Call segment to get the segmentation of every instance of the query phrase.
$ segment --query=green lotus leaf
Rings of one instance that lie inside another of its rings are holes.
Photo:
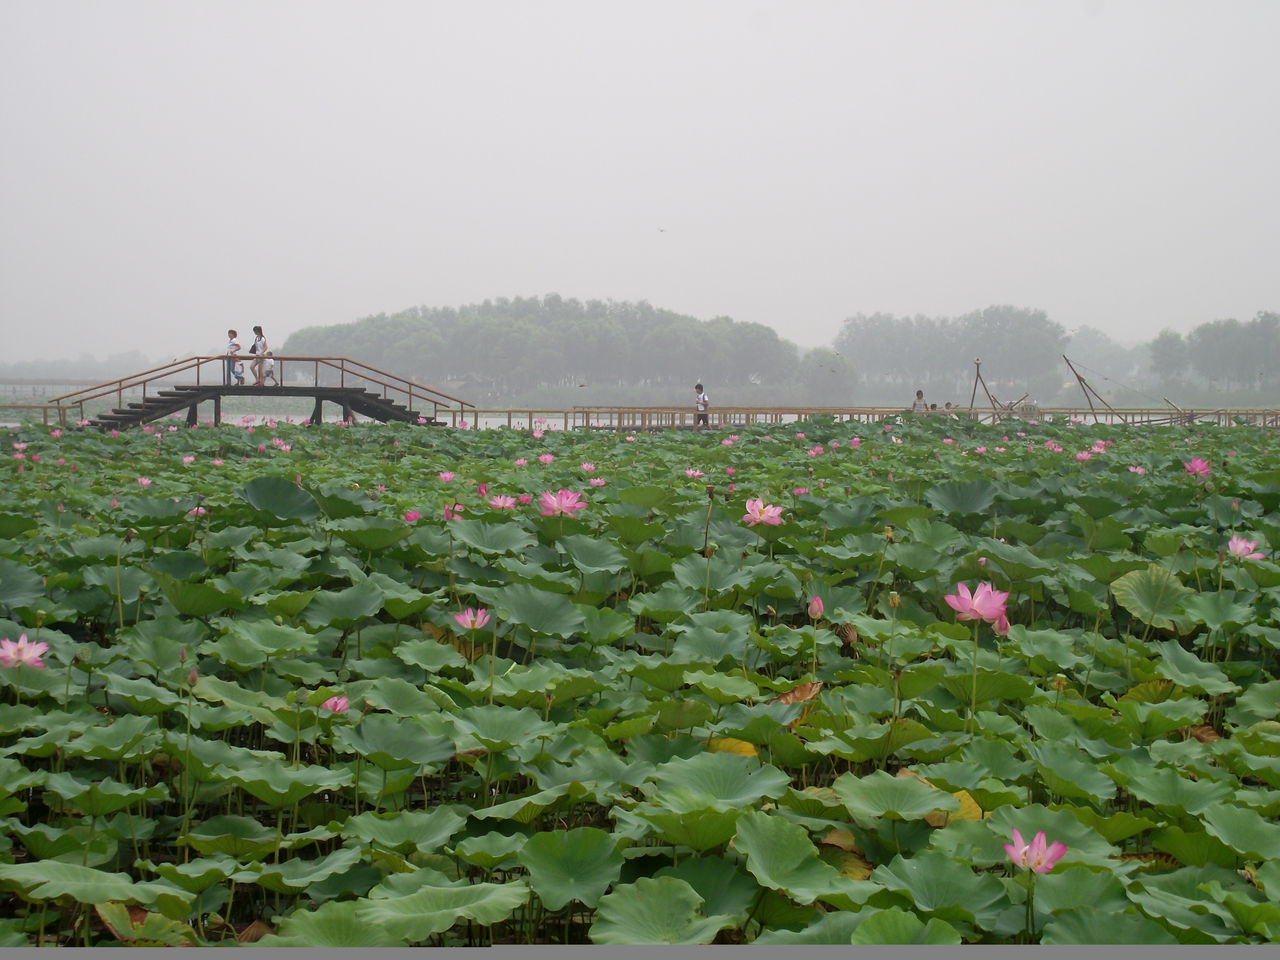
[[[358,847],[345,847],[316,859],[291,858],[280,863],[262,865],[257,881],[262,887],[277,893],[296,893],[305,890],[313,884],[321,882],[331,877],[342,874],[361,861],[361,853]]]
[[[279,848],[282,839],[279,833],[251,818],[237,815],[220,815],[204,821],[193,827],[183,839],[203,855],[224,854],[240,860],[261,860]]]
[[[457,668],[466,666],[466,659],[452,646],[430,639],[416,639],[402,642],[395,649],[395,655],[405,662],[421,667],[431,673],[438,673],[447,668]]]
[[[801,827],[782,818],[753,810],[739,817],[734,845],[746,858],[746,868],[761,885],[778,891],[805,905],[820,899],[846,909],[854,909],[880,889],[880,885],[850,880],[820,858],[806,831]]]
[[[210,584],[181,581],[157,571],[153,576],[156,583],[169,601],[179,613],[187,616],[204,617],[221,611],[246,609],[246,602],[238,589],[222,590]]]
[[[382,550],[405,539],[414,532],[413,526],[401,520],[381,517],[359,516],[324,521],[319,525],[320,529],[332,532],[345,543],[362,551],[373,552]]]
[[[976,873],[972,867],[936,851],[927,851],[909,859],[897,855],[890,863],[875,867],[870,881],[906,895],[915,908],[951,920],[972,922],[1008,905],[1004,887],[996,877],[986,873]]]
[[[477,819],[510,820],[523,824],[530,824],[544,812],[559,803],[569,792],[570,788],[568,784],[561,784],[556,786],[485,808],[474,811],[471,815]]]
[[[92,830],[88,821],[60,827],[42,823],[28,827],[15,823],[11,828],[14,834],[20,838],[29,855],[36,860],[55,860],[95,867],[116,860],[119,849],[119,840],[102,832]]]
[[[106,725],[90,728],[64,748],[65,755],[117,760],[136,759],[153,755],[161,742],[160,726],[152,716],[123,716]]]
[[[153,863],[149,861],[140,861],[135,865],[159,874],[164,880],[196,895],[214,885],[235,877],[244,882],[251,882],[257,877],[257,871],[245,869],[234,857],[222,853],[207,857],[200,857],[185,863]]]
[[[506,834],[499,831],[492,831],[477,837],[469,837],[461,841],[453,848],[453,854],[467,863],[486,869],[491,869],[514,859],[529,838],[523,834]]]
[[[565,831],[543,832],[532,836],[517,855],[518,862],[529,871],[529,884],[548,910],[558,910],[571,901],[578,901],[591,908],[595,907],[601,896],[620,876],[624,858],[614,838],[598,828],[585,827]]]
[[[325,903],[313,911],[298,908],[281,919],[275,934],[264,937],[255,944],[259,947],[334,948],[358,949],[402,946],[404,942],[397,930],[370,923],[361,919],[357,914],[368,901],[362,900],[348,900]]]
[[[961,937],[958,931],[948,923],[935,917],[925,923],[914,914],[894,907],[873,911],[851,932],[851,943],[858,945],[881,944],[909,944],[952,945],[961,943]]]
[[[675,812],[669,807],[657,802],[637,804],[630,812],[633,822],[642,822],[647,825],[645,832],[651,829],[667,842],[701,852],[719,848],[732,839],[737,830],[737,820],[743,811],[736,809],[699,808],[683,812]]]
[[[553,725],[544,721],[533,711],[527,708],[516,709],[508,707],[491,705],[470,707],[460,712],[455,719],[455,725],[460,737],[470,737],[486,749],[493,751],[506,750],[518,744],[528,742],[540,737],[549,735],[554,729]]]
[[[877,771],[861,779],[850,773],[843,774],[831,785],[852,816],[865,819],[885,818],[893,820],[920,820],[937,811],[950,812],[959,809],[959,801],[950,794],[935,788],[913,777],[896,777],[883,771]]]
[[[160,784],[145,788],[135,788],[108,778],[100,778],[91,783],[86,783],[67,773],[51,773],[45,778],[44,788],[57,794],[69,805],[89,816],[105,816],[139,802],[162,800],[170,796],[166,785]]]
[[[759,688],[746,677],[702,671],[689,671],[685,676],[686,683],[696,686],[716,703],[721,706],[741,701],[754,699],[759,696]]]
[[[671,877],[640,878],[633,884],[622,885],[600,899],[596,919],[589,931],[591,942],[598,944],[637,945],[650,944],[710,944],[720,930],[732,924],[732,919],[722,916],[703,917],[698,911],[703,899],[685,881]]]
[[[5,557],[0,557],[0,604],[11,610],[24,607],[29,607],[45,596],[45,588],[42,579],[34,570]]]
[[[626,555],[606,539],[578,535],[561,537],[557,543],[558,548],[564,551],[578,570],[584,573],[605,572],[617,572],[626,568],[628,564]]]
[[[936,485],[925,491],[925,497],[934,508],[948,515],[978,514],[986,512],[994,502],[997,491],[993,484],[984,480],[973,481],[952,481]]]
[[[861,923],[876,912],[870,909],[862,912],[840,911],[825,914],[819,919],[800,929],[766,929],[753,941],[753,945],[762,946],[817,944],[848,945],[854,932]]]
[[[707,809],[723,811],[748,809],[766,798],[775,799],[784,795],[790,787],[791,778],[775,767],[760,764],[756,759],[726,753],[703,753],[690,758],[676,758],[657,767],[652,775],[656,785],[654,800],[676,813],[687,813]]]
[[[513,584],[508,586],[492,588],[476,586],[472,592],[488,604],[501,620],[525,625],[537,633],[565,638],[573,637],[582,627],[585,621],[582,609],[573,603],[566,595],[543,591],[527,584]]]
[[[287,807],[316,792],[348,786],[353,783],[353,775],[348,771],[331,769],[317,765],[294,767],[277,764],[264,763],[248,768],[224,769],[224,779],[230,782],[237,783],[247,792],[272,807]]]
[[[1146,569],[1132,571],[1111,582],[1111,590],[1117,602],[1131,614],[1144,623],[1160,628],[1171,628],[1175,626],[1173,618],[1182,601],[1194,593],[1181,583],[1174,572],[1157,564],[1149,564]]]
[[[415,850],[434,852],[444,846],[465,823],[465,818],[449,807],[440,806],[426,811],[402,811],[386,814],[366,812],[347,819],[342,828],[342,836],[359,840],[403,853]]]
[[[367,681],[367,685],[355,685],[350,689],[374,708],[387,711],[400,718],[425,717],[439,712],[439,703],[419,686],[398,677],[386,676]]]
[[[157,714],[169,709],[182,701],[177,694],[142,677],[131,679],[112,672],[105,675],[105,688],[110,695],[123,701],[132,709],[144,714]]]
[[[120,943],[130,947],[167,946],[195,946],[199,941],[194,930],[188,925],[152,912],[143,912],[141,917],[129,910],[128,906],[121,902],[95,904],[95,912]]]
[[[1179,943],[1178,939],[1162,926],[1134,910],[1099,910],[1088,906],[1056,914],[1041,930],[1040,943],[1047,945],[1097,944],[1170,945]]]
[[[1094,909],[1101,913],[1122,912],[1129,906],[1124,884],[1112,872],[1096,870],[1081,866],[1059,867],[1037,878],[1035,889],[1035,904],[1037,911],[1050,914],[1079,909]]]
[[[384,595],[375,583],[365,580],[343,590],[322,592],[311,601],[302,612],[303,618],[309,625],[318,628],[330,626],[349,627],[364,618],[374,616],[383,609]]]
[[[1229,910],[1207,899],[1203,893],[1209,884],[1215,884],[1226,893],[1247,890],[1248,883],[1232,870],[1211,865],[1181,868],[1169,873],[1141,876],[1130,883],[1127,892],[1129,897],[1144,913],[1183,933],[1177,938],[1185,943],[1188,934],[1195,938],[1188,942],[1201,943],[1225,943],[1238,937],[1242,931]]]
[[[449,531],[458,541],[482,553],[489,554],[507,554],[518,556],[523,554],[537,542],[535,536],[514,522],[490,523],[479,520],[457,518],[449,523]]]
[[[757,883],[737,865],[720,856],[684,857],[677,864],[657,870],[656,877],[669,876],[687,882],[703,900],[702,911],[708,915],[722,915],[732,917],[739,921],[745,920],[760,889]]]
[[[1027,745],[1027,753],[1036,765],[1042,779],[1051,791],[1067,798],[1080,798],[1098,801],[1108,801],[1114,798],[1116,790],[1115,782],[1093,764],[1083,752],[1066,743],[1046,741],[1039,741]]]
[[[1192,653],[1186,650],[1175,639],[1152,645],[1161,654],[1155,665],[1158,673],[1189,691],[1213,695],[1239,692],[1239,686],[1231,682],[1217,665],[1202,661]]]
[[[0,884],[10,889],[18,890],[24,898],[35,901],[69,898],[80,903],[95,904],[116,901],[157,907],[165,916],[179,919],[190,906],[191,894],[163,883],[145,882],[137,883],[124,873],[110,873],[79,865],[54,861],[36,861],[26,863],[0,864]]]
[[[1254,608],[1245,597],[1244,601],[1233,591],[1200,592],[1185,600],[1182,605],[1182,611],[1195,622],[1205,626],[1211,630],[1219,630],[1229,625],[1240,626],[1250,623],[1254,618]]]
[[[456,752],[454,742],[449,738],[431,734],[416,719],[395,717],[386,714],[374,713],[365,716],[358,725],[335,726],[333,733],[333,744],[338,749],[359,755],[386,770],[398,770],[413,767],[432,766],[445,762]]]
[[[263,476],[248,481],[240,491],[240,496],[261,514],[282,522],[299,521],[307,523],[317,518],[321,510],[313,495],[285,477]]]
[[[609,608],[588,607],[583,609],[584,620],[581,630],[584,638],[595,644],[610,643],[635,632],[635,618]]]
[[[386,935],[393,935],[405,943],[420,943],[435,934],[447,930],[459,922],[469,920],[484,925],[491,925],[505,920],[529,899],[529,888],[523,880],[504,884],[480,883],[459,887],[426,887],[408,896],[363,901],[356,911],[357,920],[369,926],[381,928]]]
[[[1206,808],[1203,812],[1202,819],[1207,831],[1240,854],[1251,859],[1280,860],[1280,825],[1248,808],[1218,803]]]

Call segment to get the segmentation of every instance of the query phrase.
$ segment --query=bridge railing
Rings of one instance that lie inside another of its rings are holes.
[[[378,393],[383,399],[401,402],[411,408],[430,405],[433,417],[439,419],[442,414],[473,409],[473,404],[429,386],[349,358],[274,354],[276,377],[283,385],[287,372],[296,376],[291,386],[327,386],[356,387]],[[87,420],[86,405],[105,399],[117,407],[124,407],[128,399],[146,400],[148,395],[180,385],[211,386],[225,384],[227,355],[190,357],[50,398],[45,405],[58,408],[61,422],[73,416],[77,420]],[[256,355],[240,355],[248,374]]]

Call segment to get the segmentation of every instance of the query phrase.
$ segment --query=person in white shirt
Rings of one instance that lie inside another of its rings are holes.
[[[927,413],[929,409],[928,403],[925,400],[923,390],[918,389],[911,407],[911,412],[916,413]]]
[[[224,385],[231,385],[233,378],[237,381],[237,385],[243,385],[243,379],[242,370],[237,369],[239,363],[238,356],[241,345],[237,338],[237,331],[229,329],[227,333],[228,341],[226,351],[226,368],[224,376]]]
[[[699,383],[695,385],[695,405],[697,411],[695,419],[695,430],[709,425],[709,418],[707,413],[709,406],[709,397],[704,391],[703,384]]]
[[[255,337],[250,353],[255,356],[250,365],[256,385],[260,386],[264,385],[264,365],[263,360],[269,349],[261,326],[254,325],[253,330]]]

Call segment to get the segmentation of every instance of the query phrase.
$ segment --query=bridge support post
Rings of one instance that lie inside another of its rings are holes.
[[[215,395],[213,399],[213,421],[216,427],[221,425],[221,395]]]
[[[317,396],[310,419],[311,425],[318,425],[322,423],[322,406],[323,402],[321,398]]]
[[[197,426],[198,422],[198,404],[191,404],[187,411],[186,424],[189,428]]]

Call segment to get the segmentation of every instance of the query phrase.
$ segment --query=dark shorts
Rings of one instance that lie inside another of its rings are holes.
[[[709,425],[708,417],[708,413],[704,412],[700,412],[696,414],[695,425],[700,424],[705,425]]]

